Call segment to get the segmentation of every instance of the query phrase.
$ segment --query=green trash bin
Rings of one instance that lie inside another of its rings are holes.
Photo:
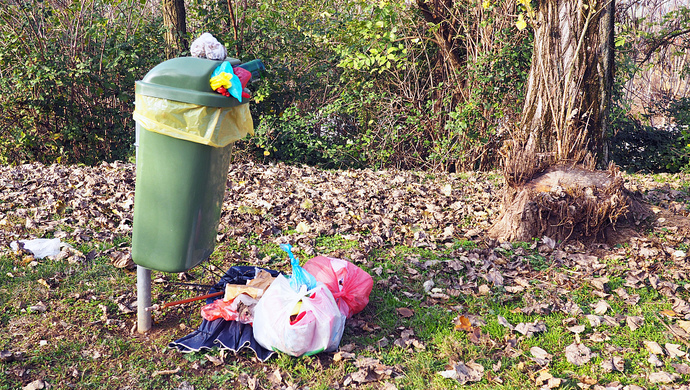
[[[138,266],[165,272],[183,272],[208,259],[214,248],[227,179],[232,143],[248,134],[253,134],[253,125],[247,102],[218,94],[211,89],[209,82],[212,72],[223,62],[191,57],[182,57],[166,61],[156,66],[135,84],[136,155],[136,175],[132,243],[132,259]],[[240,60],[229,60],[234,65],[238,65]]]

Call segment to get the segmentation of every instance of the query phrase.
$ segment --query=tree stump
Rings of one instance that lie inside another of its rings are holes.
[[[625,215],[635,207],[634,202],[624,187],[624,181],[618,169],[612,164],[608,171],[592,170],[576,166],[556,165],[535,176],[530,180],[518,186],[507,188],[503,201],[504,209],[499,219],[489,230],[489,237],[501,241],[529,241],[533,238],[547,236],[556,240],[565,241],[572,237],[590,237],[599,235],[607,227],[615,223],[620,217]]]

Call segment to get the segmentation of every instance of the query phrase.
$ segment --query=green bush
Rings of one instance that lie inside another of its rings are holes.
[[[281,0],[236,4],[238,39],[227,11],[227,2],[191,2],[188,15],[208,22],[209,15],[216,15],[214,24],[208,27],[229,49],[230,53],[243,60],[262,58],[269,71],[260,83],[252,85],[254,100],[252,111],[257,129],[257,136],[239,144],[240,148],[262,159],[279,159],[287,162],[316,164],[327,167],[381,167],[448,169],[492,168],[497,159],[496,152],[500,140],[497,129],[506,116],[519,110],[531,52],[531,36],[519,34],[501,8],[481,11],[482,17],[466,16],[483,9],[481,3],[457,3],[454,18],[462,16],[471,28],[490,37],[491,45],[468,41],[462,45],[476,45],[476,57],[466,59],[467,69],[449,69],[432,40],[433,29],[424,22],[416,9],[399,2],[367,2],[356,0],[332,0],[316,4]]]
[[[132,115],[134,91],[134,82],[161,59],[160,21],[154,18],[145,18],[145,4],[134,0],[53,3],[36,0],[25,1],[9,0],[0,12],[0,67],[2,74],[0,81],[0,164],[30,161],[96,164],[101,161],[124,160],[130,155],[134,140]]]
[[[687,141],[687,131],[682,131],[678,128],[659,129],[644,125],[640,121],[628,116],[621,116],[611,124],[618,131],[610,140],[610,147],[611,159],[619,166],[629,172],[648,172],[652,173],[665,172],[678,172],[688,166]]]
[[[251,84],[253,94],[251,109],[258,135],[238,144],[239,149],[263,161],[272,159],[330,167],[346,167],[458,169],[492,168],[496,160],[500,124],[519,109],[531,46],[530,36],[517,32],[506,12],[513,3],[457,2],[446,19],[433,26],[423,20],[416,7],[397,2],[367,2],[360,0],[329,0],[322,2],[271,0],[248,2],[217,0],[187,0],[187,21],[190,40],[208,30],[227,46],[230,55],[245,61],[262,58],[268,70],[260,82]],[[10,0],[0,14],[0,155],[0,163],[31,161],[93,164],[103,160],[127,159],[132,152],[134,122],[131,118],[134,82],[164,59],[160,17],[155,5],[135,0],[100,0],[62,3]],[[454,38],[467,66],[459,70],[448,66],[434,40],[434,32],[443,22],[466,26],[468,33]],[[234,6],[235,23],[228,12],[228,3]],[[479,35],[488,37],[486,41],[474,40]]]

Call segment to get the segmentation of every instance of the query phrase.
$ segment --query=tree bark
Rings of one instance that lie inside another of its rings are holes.
[[[439,25],[438,28],[433,30],[434,40],[441,50],[444,60],[450,63],[453,69],[459,70],[464,68],[464,60],[466,56],[461,47],[456,46],[456,37],[461,35],[451,23],[452,19],[451,11],[454,6],[453,0],[439,0],[433,1],[433,7],[425,0],[417,0],[417,6],[423,17],[427,22]]]
[[[595,171],[596,165],[603,166],[607,156],[603,141],[606,135],[613,77],[613,61],[614,37],[613,22],[614,2],[603,0],[538,0],[532,21],[534,28],[534,47],[522,120],[504,151],[504,176],[509,187],[504,198],[502,215],[489,232],[489,236],[502,240],[524,240],[544,234],[563,240],[574,234],[595,236],[633,207],[623,187],[623,181],[615,165],[610,165],[607,171]]]
[[[188,45],[186,37],[187,33],[186,24],[186,14],[184,0],[161,0],[161,4],[165,31],[164,36],[166,44],[165,50],[166,56],[169,59],[177,56],[188,49]]]
[[[550,166],[559,163],[583,163],[588,154],[600,158],[606,158],[603,142],[607,125],[607,115],[610,102],[613,76],[613,1],[602,3],[595,0],[539,0],[533,22],[535,35],[532,61],[521,123],[513,143],[513,158],[524,162],[525,153],[535,156],[536,161],[545,161],[545,165]],[[537,163],[535,172],[518,172],[517,180],[508,180],[517,185],[544,169]]]

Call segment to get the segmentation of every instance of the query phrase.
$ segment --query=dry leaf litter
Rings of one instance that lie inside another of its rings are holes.
[[[657,290],[672,306],[657,317],[679,344],[646,341],[637,350],[648,350],[650,367],[646,380],[662,387],[675,383],[690,371],[687,360],[690,305],[685,301],[689,269],[684,248],[688,248],[687,195],[680,187],[643,177],[627,184],[630,191],[643,193],[656,217],[651,236],[622,230],[610,233],[626,244],[617,246],[573,241],[560,245],[547,236],[533,242],[530,249],[546,259],[547,266],[535,270],[526,250],[507,243],[485,241],[485,233],[499,213],[501,185],[495,174],[475,173],[433,176],[416,172],[388,170],[325,171],[309,167],[244,163],[231,165],[218,234],[218,249],[226,242],[246,242],[249,232],[266,241],[280,241],[285,231],[295,231],[288,238],[309,256],[328,249],[315,247],[315,237],[336,234],[358,243],[358,248],[329,254],[365,263],[374,272],[378,288],[394,289],[403,286],[402,278],[420,281],[424,292],[400,291],[405,297],[419,299],[425,305],[443,305],[452,298],[463,294],[480,296],[503,288],[505,300],[521,300],[520,312],[537,317],[560,311],[569,318],[562,326],[577,337],[575,342],[556,352],[533,347],[528,360],[542,369],[533,372],[534,385],[543,388],[557,388],[563,379],[554,377],[547,368],[557,355],[576,365],[588,364],[596,356],[601,358],[600,368],[606,372],[625,371],[621,358],[627,350],[600,347],[609,339],[604,326],[626,326],[633,333],[644,324],[644,318],[614,311],[610,302],[615,301],[624,307],[636,305],[640,298],[635,289],[646,288]],[[14,167],[0,166],[0,242],[7,256],[21,256],[27,267],[38,263],[28,253],[14,253],[8,248],[11,241],[52,236],[78,245],[89,241],[120,242],[131,233],[135,175],[133,165],[119,162],[90,167],[29,164]],[[503,316],[495,319],[512,334],[504,340],[492,340],[480,330],[487,320],[455,308],[463,319],[456,320],[456,330],[466,331],[474,344],[501,348],[506,356],[520,357],[519,341],[548,331],[540,320],[512,325]],[[438,249],[451,246],[458,238],[477,242],[475,249],[457,248],[442,261],[409,256],[408,275],[389,274],[366,257],[375,249],[400,245]],[[333,387],[376,382],[387,388],[396,388],[390,381],[405,373],[402,366],[388,366],[375,359],[358,356],[358,347],[342,348],[332,360],[352,362],[357,369]],[[500,361],[487,370],[483,365],[458,359],[449,362],[448,369],[438,374],[464,384],[486,379],[502,384]],[[52,260],[86,263],[98,256],[109,256],[115,268],[133,268],[127,244],[99,252],[83,253],[68,247]],[[411,329],[402,329],[379,342],[379,347],[394,345],[414,351],[426,348]],[[110,313],[106,308],[100,321],[122,326],[121,314],[132,313],[133,294],[116,297],[120,313]],[[580,307],[567,297],[570,291],[586,283],[600,300],[590,307]],[[240,258],[238,253],[224,253],[226,259],[260,265],[274,264],[277,260],[253,247],[249,258]],[[354,318],[352,326],[366,332],[380,329],[372,320]],[[578,386],[585,388],[603,388],[591,377],[579,377]],[[608,286],[610,276],[623,277],[625,284],[611,292]],[[34,302],[30,309],[41,313],[51,309],[50,303]],[[278,387],[286,385],[279,371],[269,375]],[[400,307],[397,315],[407,319],[419,313]],[[256,388],[256,379],[246,376],[239,379],[249,388]],[[631,389],[639,387],[608,383],[606,388]],[[18,359],[17,354],[3,351],[1,360]],[[60,282],[57,274],[54,280],[42,281],[49,287]],[[558,267],[573,270],[567,273],[553,271]],[[43,384],[36,382],[28,385],[37,389]],[[667,361],[676,372],[665,369]]]

